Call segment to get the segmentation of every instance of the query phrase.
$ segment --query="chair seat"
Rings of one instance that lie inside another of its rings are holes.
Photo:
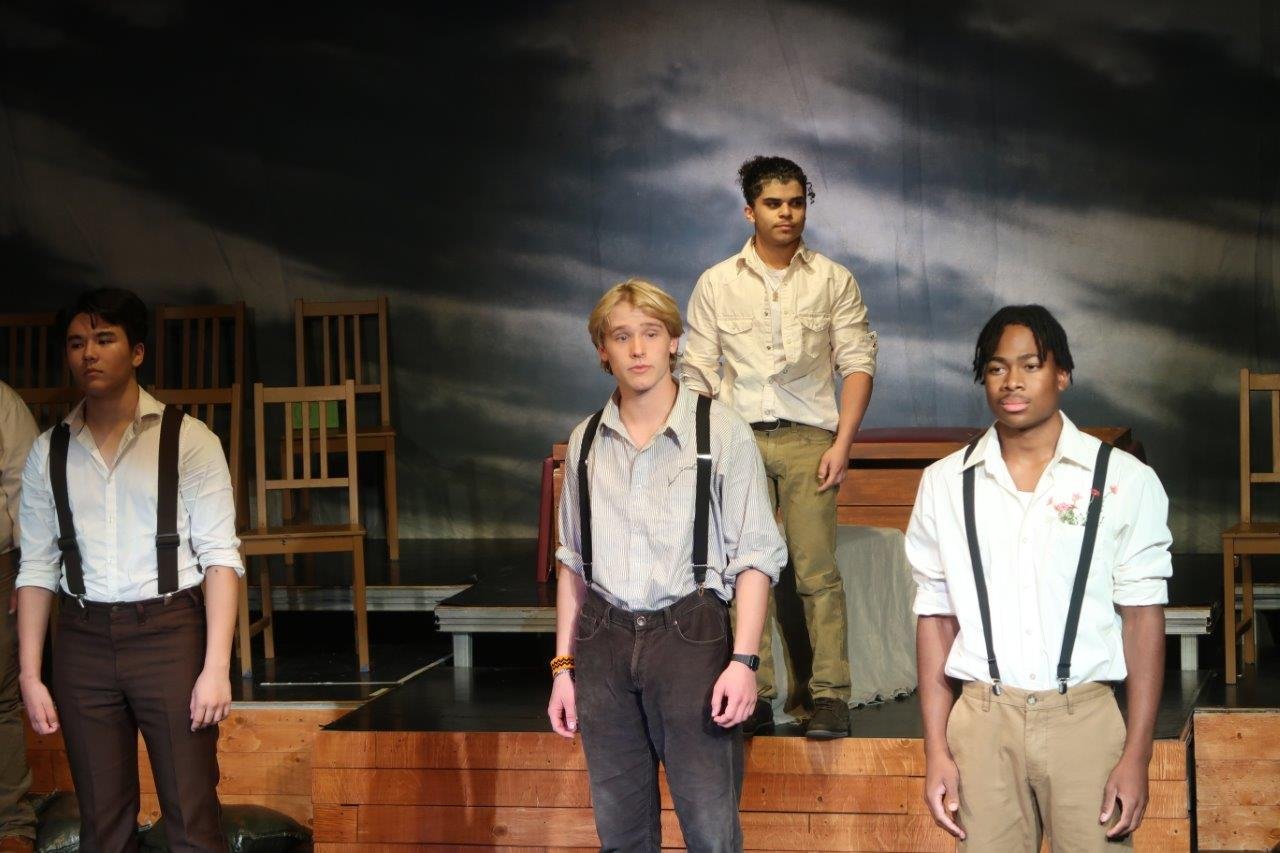
[[[372,438],[395,437],[396,431],[393,425],[365,425],[357,427],[356,434],[358,439],[367,437]],[[331,442],[337,440],[345,440],[345,431],[337,428],[326,431],[326,435]],[[295,441],[300,441],[301,429],[294,429]],[[312,438],[318,437],[319,431],[317,427],[311,427]]]
[[[1240,522],[1222,532],[1222,538],[1267,538],[1280,537],[1280,522]]]
[[[238,534],[241,541],[252,540],[288,538],[316,538],[338,536],[364,536],[367,532],[362,524],[298,524],[284,526],[261,528],[254,528],[242,531]]]

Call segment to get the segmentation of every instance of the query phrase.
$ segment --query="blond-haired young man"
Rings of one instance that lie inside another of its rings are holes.
[[[554,731],[568,738],[582,731],[598,833],[604,850],[660,850],[661,838],[657,764],[663,762],[686,846],[695,851],[740,850],[743,844],[737,810],[744,772],[740,724],[753,711],[756,695],[754,674],[769,590],[785,561],[785,549],[772,515],[762,464],[749,426],[729,408],[678,386],[671,374],[682,326],[677,306],[666,293],[648,282],[633,278],[610,289],[593,309],[588,326],[602,366],[618,383],[603,409],[577,426],[570,437],[561,505],[556,647],[548,712]],[[737,633],[731,631],[727,604],[738,600]]]

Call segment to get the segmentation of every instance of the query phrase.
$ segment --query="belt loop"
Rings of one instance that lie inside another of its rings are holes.
[[[1065,698],[1068,715],[1074,715],[1074,710],[1072,700],[1072,694],[1069,689],[1064,691],[1063,694]]]
[[[989,712],[991,704],[991,697],[994,691],[993,686],[987,685],[983,692],[982,711],[985,712]]]
[[[135,604],[135,609],[137,616],[137,624],[141,625],[146,623],[146,611],[145,607],[140,601]]]

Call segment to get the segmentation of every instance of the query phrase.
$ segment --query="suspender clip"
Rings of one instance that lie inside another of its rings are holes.
[[[74,595],[75,598],[82,610],[86,609],[85,600],[85,595]]]
[[[156,548],[165,548],[176,549],[180,543],[180,534],[176,533],[169,533],[157,534],[155,538]]]
[[[1002,695],[1003,689],[1001,681],[997,678],[998,679],[993,679],[991,692],[997,696]]]
[[[78,551],[78,544],[75,534],[68,536],[59,536],[57,539],[57,545],[60,551],[64,552],[71,551]]]
[[[1058,692],[1061,694],[1066,694],[1068,690],[1066,678],[1061,677],[1057,679],[1058,685]]]

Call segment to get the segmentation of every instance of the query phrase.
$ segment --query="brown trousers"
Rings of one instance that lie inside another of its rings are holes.
[[[8,612],[9,599],[14,587],[17,565],[17,550],[0,555],[0,837],[19,836],[34,839],[36,835],[36,820],[31,804],[23,798],[33,781],[26,757],[25,728],[18,679],[16,628],[14,616]]]
[[[135,851],[139,797],[137,736],[140,729],[147,747],[170,848],[175,851],[227,851],[218,799],[217,726],[191,732],[190,697],[204,660],[207,629],[202,597],[197,590],[142,604],[81,605],[74,598],[62,598],[53,663],[53,689],[81,814],[81,850],[85,853]]]
[[[1094,682],[1077,685],[1061,695],[1055,690],[1033,692],[1006,686],[997,697],[986,683],[967,682],[948,719],[947,740],[960,772],[960,822],[968,837],[957,849],[999,853],[1038,853],[1044,833],[1048,835],[1052,852],[1131,850],[1132,837],[1118,843],[1106,840],[1105,831],[1119,819],[1118,807],[1107,826],[1098,822],[1106,780],[1121,756],[1127,731],[1110,686]]]

